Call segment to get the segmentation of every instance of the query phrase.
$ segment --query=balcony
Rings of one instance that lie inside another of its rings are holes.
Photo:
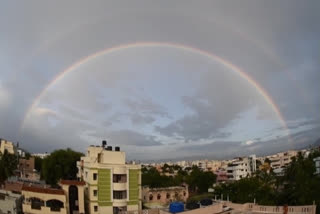
[[[123,190],[125,191],[113,191],[113,206],[126,206],[127,200],[127,191]]]
[[[127,188],[127,183],[113,183],[113,190],[118,191],[125,191]]]

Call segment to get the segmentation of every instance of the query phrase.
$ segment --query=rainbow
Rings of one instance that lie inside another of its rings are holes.
[[[31,107],[29,108],[24,117],[21,128],[23,130],[25,123],[33,109],[38,105],[41,99],[46,93],[48,89],[55,85],[57,82],[65,77],[65,75],[75,70],[83,65],[88,62],[98,57],[109,54],[128,49],[137,48],[152,48],[159,47],[172,48],[181,50],[192,53],[201,55],[217,62],[229,69],[233,71],[255,88],[256,90],[264,99],[272,109],[277,116],[281,124],[286,131],[289,136],[289,130],[286,123],[284,118],[281,113],[279,109],[269,94],[251,77],[239,68],[234,65],[230,62],[218,56],[207,51],[203,50],[197,48],[175,43],[153,42],[138,42],[136,43],[131,43],[117,46],[105,49],[97,52],[91,55],[85,57],[76,62],[57,75],[41,92],[35,99],[32,103]]]

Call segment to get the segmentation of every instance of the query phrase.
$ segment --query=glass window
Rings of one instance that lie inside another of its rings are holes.
[[[97,180],[97,173],[93,173],[93,180]]]

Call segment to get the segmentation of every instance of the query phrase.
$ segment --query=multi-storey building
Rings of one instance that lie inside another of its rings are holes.
[[[246,177],[256,171],[256,155],[252,155],[248,157],[238,158],[234,159],[231,163],[228,164],[227,171],[227,175],[229,180],[239,180],[242,178]]]
[[[87,151],[86,155],[77,163],[78,170],[78,177],[86,183],[86,188],[85,192],[86,198],[86,206],[87,208],[86,213],[92,214],[101,213],[108,214],[117,213],[121,211],[136,211],[141,209],[141,165],[126,164],[125,152],[120,151],[120,147],[115,147],[114,152],[111,146],[105,147],[106,143],[104,140],[101,146],[90,146]]]
[[[221,166],[221,161],[211,160],[213,161],[208,161],[207,165],[207,169],[208,171],[212,171],[214,172],[218,170]]]
[[[16,154],[17,150],[16,152],[16,148],[12,142],[4,140],[5,139],[0,139],[0,152],[3,154],[6,149],[8,153],[11,154]]]
[[[35,169],[35,161],[34,157],[30,157],[29,159],[20,158],[19,161],[18,167],[17,169],[17,173],[19,173],[19,177],[24,179],[35,180],[40,180],[40,175]]]
[[[270,164],[273,169],[283,168],[289,165],[292,160],[292,158],[296,156],[299,153],[296,151],[290,150],[292,151],[283,152],[268,156],[267,155],[265,159],[269,158],[268,159],[270,160],[271,164]]]

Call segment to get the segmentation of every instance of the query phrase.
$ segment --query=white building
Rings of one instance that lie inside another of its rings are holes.
[[[3,139],[0,139],[0,152],[3,154],[6,149],[8,153],[11,154],[15,154],[17,153],[16,148],[16,147],[13,142],[8,141]]]
[[[32,156],[41,158],[42,159],[43,159],[49,155],[48,153],[33,153]]]
[[[103,142],[103,146],[90,146],[87,151],[86,156],[80,158],[82,159],[77,164],[78,170],[78,177],[86,183],[85,193],[86,197],[86,206],[87,208],[86,213],[93,214],[110,214],[117,213],[121,211],[137,211],[141,209],[141,165],[126,164],[125,152],[120,151],[120,147],[116,147],[113,152],[111,146],[105,147],[106,142]]]
[[[232,162],[228,164],[227,171],[227,175],[229,180],[239,180],[242,178],[244,178],[250,175],[254,172],[256,171],[256,155],[250,155],[249,157],[237,158],[231,161]]]
[[[271,166],[273,169],[284,168],[290,164],[291,162],[293,157],[297,156],[298,152],[293,150],[290,150],[286,152],[281,152],[273,155],[267,156],[264,158],[266,159],[268,158],[271,162]]]

